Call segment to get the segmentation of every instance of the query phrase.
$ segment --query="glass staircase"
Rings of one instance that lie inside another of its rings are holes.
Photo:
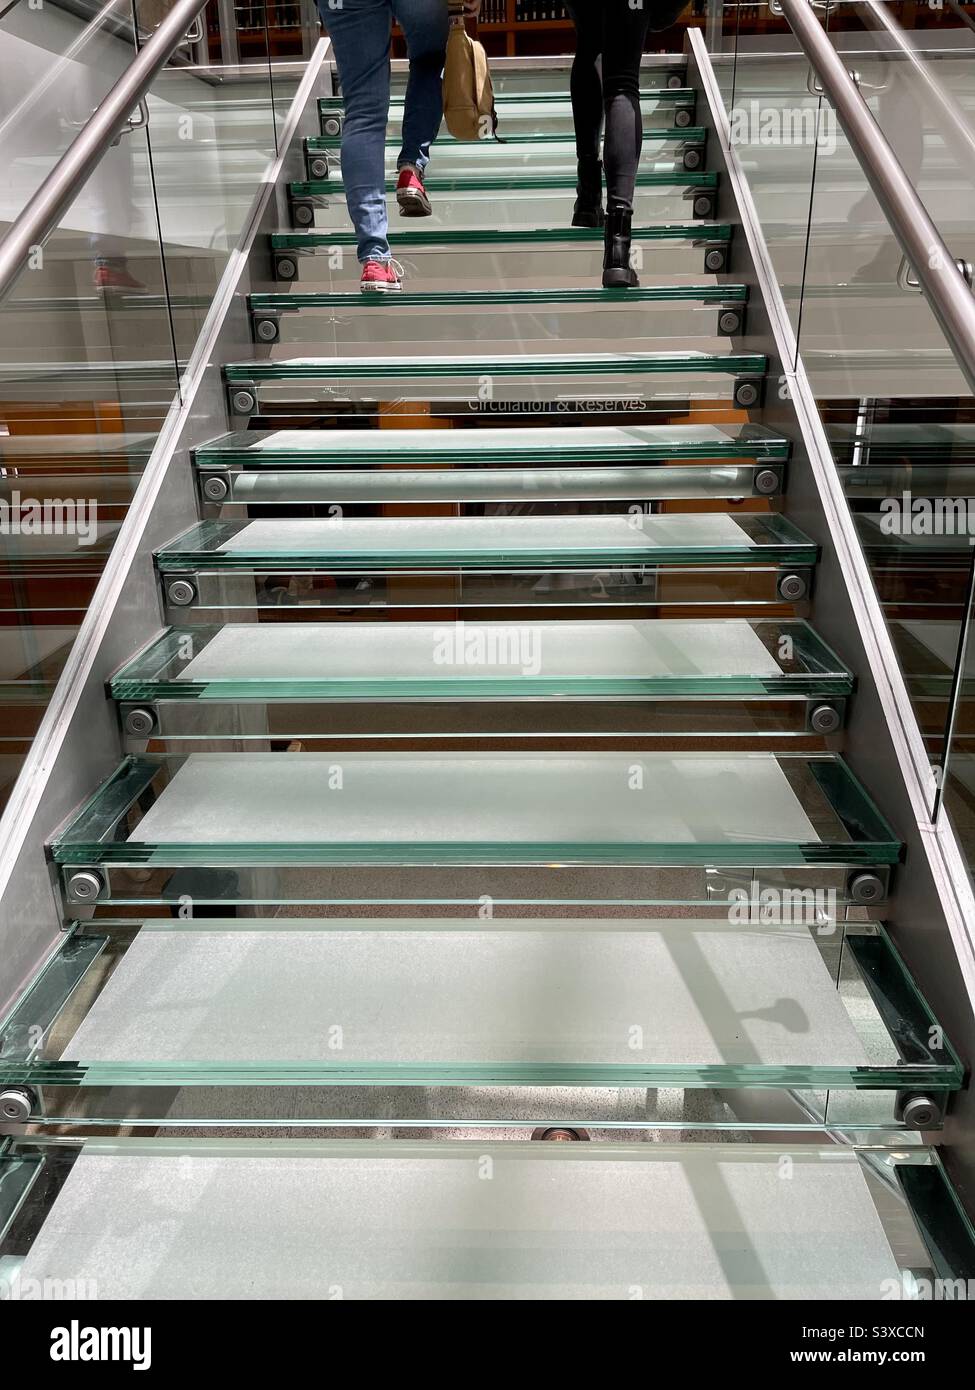
[[[574,180],[570,104],[551,74],[505,72],[498,103],[507,145],[438,144],[430,185],[435,216],[390,238],[409,275],[403,295],[376,302],[356,294],[339,165],[342,98],[320,101],[321,136],[304,140],[307,180],[289,185],[291,223],[269,236],[277,290],[249,296],[253,357],[222,362],[227,412],[192,457],[200,521],[157,547],[154,570],[167,625],[148,631],[108,682],[121,727],[119,766],[49,838],[50,868],[64,897],[65,932],[0,1024],[0,1115],[28,1127],[0,1142],[0,1276],[93,1281],[99,1298],[660,1298],[839,1299],[902,1296],[919,1275],[975,1276],[975,1238],[933,1143],[965,1069],[882,920],[902,841],[843,752],[855,671],[817,632],[817,543],[789,516],[790,433],[763,421],[769,360],[748,341],[746,283],[725,283],[732,224],[714,220],[718,186],[681,63],[652,67],[642,101],[647,138],[637,197],[640,291],[598,290],[601,233],[569,229]]]

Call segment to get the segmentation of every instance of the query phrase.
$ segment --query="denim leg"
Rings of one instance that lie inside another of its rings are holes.
[[[429,161],[430,146],[438,134],[443,115],[442,80],[449,26],[448,0],[391,0],[393,12],[405,35],[410,66],[404,109],[403,142],[396,167],[409,163],[422,170]]]
[[[342,134],[342,177],[349,213],[358,236],[358,261],[390,258],[385,190],[385,144],[390,95],[389,54],[393,6],[390,0],[318,0],[319,10],[334,49],[344,101],[344,120]]]

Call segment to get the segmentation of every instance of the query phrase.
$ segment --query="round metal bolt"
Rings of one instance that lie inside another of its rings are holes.
[[[882,900],[885,893],[884,884],[877,874],[870,872],[863,872],[854,876],[849,883],[849,895],[852,901],[859,904],[872,904]]]
[[[800,574],[786,574],[780,578],[778,585],[778,592],[780,597],[788,601],[795,602],[805,597],[807,591],[806,580]]]
[[[314,220],[314,210],[309,204],[297,204],[294,208],[294,219],[297,225],[302,226],[308,226],[312,224]]]
[[[690,148],[684,151],[683,158],[683,165],[686,170],[692,171],[698,169],[702,163],[700,150],[696,148]]]
[[[691,125],[692,115],[690,110],[686,108],[678,108],[675,112],[674,119],[674,123],[677,128],[686,128]]]
[[[202,492],[205,499],[212,502],[220,502],[228,496],[229,488],[227,481],[223,476],[211,475],[203,481]]]
[[[739,332],[741,327],[741,315],[736,311],[728,310],[722,312],[719,316],[719,327],[721,332],[727,334],[734,334]]]
[[[705,195],[700,195],[693,200],[693,209],[695,216],[704,218],[710,216],[712,211],[712,202],[709,196]]]
[[[337,136],[341,133],[342,123],[340,117],[332,116],[324,120],[322,129],[325,136],[333,137]]]
[[[668,89],[678,89],[685,85],[685,80],[682,74],[674,72],[667,77],[666,85]]]
[[[309,172],[312,178],[317,180],[326,179],[329,175],[329,164],[327,159],[323,157],[316,157],[309,161]]]
[[[740,407],[750,407],[756,404],[758,400],[758,389],[752,382],[743,382],[735,389],[735,404]]]
[[[914,1095],[905,1101],[901,1108],[901,1118],[907,1127],[913,1129],[926,1129],[934,1127],[940,1124],[940,1109],[931,1098],[923,1095]]]
[[[815,708],[812,712],[810,718],[810,727],[813,732],[820,734],[831,734],[837,731],[841,725],[840,714],[834,706],[824,704]]]
[[[11,1087],[0,1092],[0,1119],[6,1122],[23,1123],[29,1120],[36,1099],[34,1093],[27,1088]]]
[[[585,1130],[558,1126],[544,1127],[534,1130],[532,1134],[532,1140],[538,1140],[560,1142],[569,1142],[589,1139]]]
[[[707,251],[705,255],[705,270],[714,273],[720,271],[724,268],[725,258],[724,252],[716,247]]]
[[[756,474],[754,480],[755,492],[765,495],[771,495],[779,489],[779,475],[772,469],[762,468]]]
[[[180,607],[191,605],[196,599],[196,589],[189,580],[177,579],[169,583],[167,590],[167,598],[170,604]]]
[[[155,716],[151,710],[139,708],[130,710],[126,713],[124,721],[124,729],[127,734],[144,738],[153,732],[156,722]]]
[[[246,390],[241,390],[234,393],[232,397],[232,404],[234,412],[240,414],[249,414],[256,408],[256,401],[253,393]]]
[[[256,337],[263,342],[272,342],[278,339],[279,333],[279,329],[277,321],[273,319],[260,319],[256,321],[255,327]]]
[[[72,900],[85,903],[95,901],[103,890],[104,884],[100,875],[91,870],[81,870],[72,874],[68,881],[67,886],[68,893]]]
[[[277,274],[280,279],[293,279],[297,277],[297,263],[292,257],[279,257],[277,261]]]

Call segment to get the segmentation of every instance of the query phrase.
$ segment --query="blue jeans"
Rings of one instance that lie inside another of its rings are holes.
[[[389,258],[384,149],[389,110],[390,86],[389,49],[393,17],[400,24],[406,39],[410,67],[403,121],[403,141],[396,167],[414,163],[422,171],[429,159],[430,144],[436,138],[442,119],[442,79],[449,22],[448,0],[317,0],[322,21],[332,41],[344,100],[344,121],[342,135],[342,175],[349,212],[358,237],[358,261]]]

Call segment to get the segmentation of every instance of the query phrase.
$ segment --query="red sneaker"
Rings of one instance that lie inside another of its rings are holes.
[[[144,291],[147,287],[132,276],[126,269],[113,265],[95,265],[93,280],[95,291],[116,290],[123,290]]]
[[[360,284],[361,291],[384,293],[401,290],[402,286],[403,267],[395,260],[382,261],[373,259],[364,263]]]
[[[414,217],[427,216],[431,215],[432,209],[421,175],[413,165],[405,165],[400,169],[396,192],[396,196],[401,216]]]

